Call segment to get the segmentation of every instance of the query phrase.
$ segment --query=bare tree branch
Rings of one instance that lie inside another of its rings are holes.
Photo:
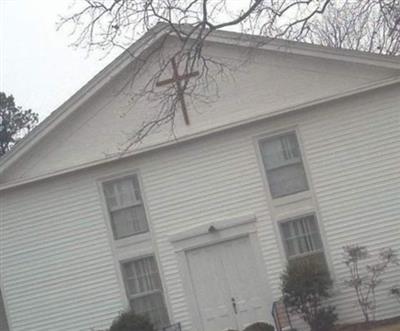
[[[314,43],[333,47],[355,49],[383,54],[400,54],[400,0],[249,0],[241,2],[229,0],[80,0],[73,8],[73,12],[60,19],[60,27],[72,27],[73,45],[86,48],[90,50],[98,48],[106,52],[115,47],[121,47],[125,49],[147,31],[161,22],[179,42],[177,49],[159,60],[159,66],[146,83],[131,96],[136,100],[143,98],[158,100],[160,107],[158,112],[129,137],[128,149],[140,142],[160,126],[169,125],[173,131],[176,113],[179,109],[179,98],[185,97],[189,100],[201,100],[205,102],[215,99],[218,92],[218,83],[222,76],[233,70],[227,63],[222,60],[204,55],[203,49],[208,38],[214,31],[227,28],[256,35],[267,36],[266,42],[277,37]],[[184,76],[196,70],[200,73],[196,78],[182,81],[183,95],[178,94],[174,85],[160,89],[156,87],[156,83],[169,72],[169,64],[173,56]],[[133,82],[151,56],[140,60],[142,65],[136,66],[131,75]],[[163,47],[161,42],[155,53]]]

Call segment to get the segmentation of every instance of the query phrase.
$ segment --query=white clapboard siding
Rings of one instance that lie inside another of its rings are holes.
[[[378,253],[379,249],[390,247],[400,252],[400,98],[398,91],[397,96],[377,98],[375,94],[359,97],[357,105],[353,107],[351,103],[340,103],[336,106],[344,109],[335,114],[334,121],[329,121],[329,113],[320,112],[317,116],[310,116],[304,123],[303,137],[306,141],[306,150],[311,169],[315,189],[334,267],[336,279],[339,285],[348,273],[341,259],[342,246],[355,243],[368,246],[372,255]],[[388,272],[377,296],[377,318],[399,315],[399,309],[394,300],[387,295],[391,284],[400,284],[400,268],[392,267]],[[354,294],[342,288],[338,288],[340,300],[337,300],[339,314],[343,319],[353,320],[360,316],[359,308],[355,304]],[[318,139],[317,134],[324,139]]]
[[[184,323],[185,328],[189,329],[187,305],[181,305],[184,300],[184,295],[173,246],[168,239],[172,234],[182,231],[183,227],[191,227],[212,221],[233,218],[243,215],[256,214],[259,220],[260,239],[264,241],[266,250],[272,250],[268,262],[269,266],[280,259],[276,257],[278,252],[272,248],[277,245],[272,234],[272,223],[269,221],[265,195],[250,136],[241,134],[239,132],[226,135],[219,135],[209,139],[180,147],[178,153],[167,151],[161,153],[163,168],[155,162],[142,170],[143,180],[154,230],[158,245],[160,257],[168,289],[173,289],[169,292],[175,319]],[[155,177],[159,178],[156,182]]]
[[[143,178],[167,285],[172,290],[170,295],[176,319],[187,321],[185,306],[181,304],[184,295],[173,254],[173,248],[168,239],[170,235],[181,230],[183,226],[192,226],[207,222],[252,213],[257,214],[259,238],[269,272],[269,280],[275,295],[279,296],[279,275],[282,264],[267,207],[265,195],[262,188],[251,137],[281,127],[298,125],[305,148],[305,154],[311,169],[311,175],[322,217],[323,226],[338,286],[336,286],[338,311],[344,320],[356,320],[362,317],[354,304],[354,295],[345,293],[341,285],[345,272],[342,261],[342,246],[356,243],[368,245],[373,253],[381,247],[390,247],[399,250],[400,227],[398,222],[399,206],[398,202],[399,192],[399,97],[394,90],[387,94],[363,95],[352,102],[348,101],[307,112],[247,129],[239,129],[231,133],[217,135],[206,140],[178,148],[178,153],[171,149],[158,154],[162,159],[162,169],[155,161],[143,170]],[[399,269],[392,268],[388,273],[385,284],[377,297],[383,303],[378,306],[378,318],[392,316],[398,312],[398,308],[388,296],[388,287],[399,280]]]
[[[274,226],[256,154],[254,138],[262,134],[289,127],[297,126],[315,191],[326,246],[335,279],[340,283],[346,272],[341,260],[342,246],[352,243],[368,245],[373,253],[384,246],[400,250],[399,196],[400,192],[400,141],[399,118],[400,93],[398,87],[357,97],[219,133],[203,138],[117,162],[19,188],[2,194],[1,262],[1,274],[13,331],[39,331],[48,330],[73,331],[107,327],[112,319],[123,306],[124,292],[119,288],[96,183],[99,178],[132,170],[139,170],[156,249],[172,320],[183,323],[184,331],[190,331],[192,323],[177,264],[176,254],[169,237],[188,228],[204,223],[250,215],[255,215],[260,248],[268,271],[264,279],[272,288],[274,297],[279,298],[279,276],[285,261]],[[385,318],[399,314],[394,301],[387,296],[387,289],[392,284],[400,282],[399,269],[391,269],[378,293],[378,318]],[[354,305],[354,295],[337,285],[335,302],[341,319],[345,321],[361,319],[361,314]]]
[[[120,290],[117,284],[111,253],[105,230],[105,226],[95,184],[82,178],[64,177],[14,190],[2,195],[1,231],[0,235],[1,249],[1,273],[12,330],[87,330],[107,326],[122,307]]]

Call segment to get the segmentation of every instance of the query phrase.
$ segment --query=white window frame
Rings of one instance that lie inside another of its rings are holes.
[[[114,268],[120,293],[121,303],[125,310],[130,308],[130,304],[126,290],[124,277],[122,268],[122,264],[130,261],[139,259],[150,255],[154,257],[156,262],[162,285],[164,300],[170,322],[174,322],[172,313],[172,309],[167,290],[166,290],[164,270],[159,262],[159,251],[154,236],[152,235],[153,231],[150,213],[148,207],[145,188],[143,184],[141,172],[139,168],[133,168],[130,163],[120,167],[114,167],[117,169],[112,169],[103,175],[96,178],[95,180],[99,196],[104,217],[104,224],[107,230],[107,236],[112,251]],[[115,240],[112,227],[103,187],[103,183],[131,176],[136,176],[139,184],[141,197],[146,215],[149,231],[145,233],[134,235],[117,240]]]
[[[318,218],[316,213],[308,213],[306,214],[296,215],[296,216],[286,219],[278,221],[278,225],[281,242],[282,246],[283,246],[287,262],[288,261],[292,261],[306,257],[318,254],[322,254],[326,265],[329,268],[325,247],[324,243],[323,234],[320,227]],[[298,221],[304,218],[310,217],[311,215],[314,219],[314,221],[318,231],[319,237],[321,244],[321,248],[311,251],[303,253],[290,256],[289,255],[287,244],[287,238],[284,237],[282,226],[283,224],[291,222]]]
[[[141,255],[131,258],[119,261],[119,265],[125,292],[125,296],[127,300],[128,307],[131,308],[130,301],[139,298],[145,297],[156,293],[160,293],[163,301],[163,303],[168,320],[168,323],[171,323],[171,318],[170,316],[168,304],[166,299],[164,286],[163,282],[163,278],[160,270],[156,254],[149,253],[147,254]],[[130,263],[144,259],[149,258],[149,257],[153,258],[157,269],[159,280],[160,278],[161,289],[152,291],[144,292],[132,295],[130,295],[127,283],[127,277],[125,269],[125,265]],[[164,327],[169,325],[165,325]]]
[[[279,223],[314,214],[318,227],[322,243],[324,256],[331,278],[335,279],[335,273],[330,256],[330,248],[327,242],[327,238],[324,226],[321,222],[321,215],[319,211],[319,207],[313,187],[313,181],[310,172],[308,160],[305,151],[301,132],[297,123],[289,123],[285,122],[286,123],[274,125],[274,129],[268,130],[268,129],[253,137],[253,145],[255,149],[258,166],[266,195],[266,202],[269,208],[275,236],[279,251],[282,267],[288,262],[285,244],[283,241]],[[270,191],[267,175],[265,170],[262,152],[260,142],[269,138],[286,134],[294,131],[296,135],[307,180],[308,186],[308,190],[278,198],[273,198]]]
[[[260,136],[256,139],[257,149],[264,180],[265,180],[267,190],[268,190],[270,198],[274,203],[279,203],[279,201],[282,201],[294,199],[299,196],[310,196],[311,187],[305,159],[304,154],[298,131],[297,129],[292,127],[287,129]],[[270,184],[268,177],[266,166],[264,160],[262,149],[262,143],[268,140],[281,137],[289,134],[294,134],[296,138],[299,149],[301,164],[304,171],[307,188],[306,190],[299,191],[274,197],[271,191]]]
[[[143,192],[142,187],[138,173],[131,173],[131,174],[115,177],[102,181],[101,185],[102,193],[104,200],[110,226],[113,238],[116,241],[122,241],[122,240],[140,235],[146,234],[150,232],[150,227],[149,220],[146,209],[143,196]],[[141,199],[140,201],[136,201],[135,203],[118,208],[110,209],[107,202],[107,197],[105,193],[105,185],[118,181],[125,180],[133,179],[134,177],[137,184],[139,192]],[[127,208],[137,207],[142,206],[144,212],[147,228],[147,229],[143,231],[139,231],[128,235],[117,237],[116,233],[115,226],[112,215],[112,212],[123,210]]]

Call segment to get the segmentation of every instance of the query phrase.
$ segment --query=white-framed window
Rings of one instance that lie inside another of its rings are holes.
[[[289,261],[305,257],[314,256],[324,265],[326,264],[323,246],[321,237],[317,221],[314,214],[280,222],[279,226],[287,258]]]
[[[169,324],[169,319],[165,303],[160,276],[154,256],[147,256],[127,262],[122,264],[123,274],[127,293],[131,309],[138,314],[148,316],[153,324],[158,329]]]
[[[268,183],[272,198],[277,198],[305,191],[309,189],[298,140],[295,131],[286,133],[264,139],[259,142],[262,157]]]
[[[142,199],[138,179],[136,175],[122,178],[103,183],[104,193],[112,227],[114,238],[119,239],[131,236],[136,234],[148,232],[148,224]]]

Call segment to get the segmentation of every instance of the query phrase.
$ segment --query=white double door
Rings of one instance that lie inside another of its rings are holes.
[[[242,330],[249,325],[255,322],[270,320],[270,309],[269,294],[266,290],[267,275],[261,275],[254,252],[254,250],[248,237],[227,241],[214,245],[192,250],[187,252],[187,257],[198,314],[200,318],[201,328],[205,331]]]

